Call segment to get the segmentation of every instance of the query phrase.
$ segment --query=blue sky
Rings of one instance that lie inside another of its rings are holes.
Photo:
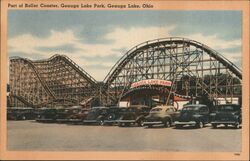
[[[148,11],[75,11],[66,11],[26,10],[10,10],[8,13],[8,52],[9,56],[17,56],[26,57],[32,59],[42,59],[47,58],[55,54],[65,54],[71,58],[96,79],[101,81],[116,62],[127,50],[140,43],[153,39],[167,37],[183,37],[193,39],[209,46],[216,50],[241,67],[241,43],[242,21],[240,11]]]

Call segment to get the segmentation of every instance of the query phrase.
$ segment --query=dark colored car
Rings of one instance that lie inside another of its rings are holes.
[[[43,107],[38,109],[37,110],[37,116],[36,121],[39,122],[56,122],[56,118],[57,112],[58,109],[54,108]]]
[[[103,116],[104,124],[107,125],[111,125],[116,124],[118,119],[121,117],[121,113],[122,109],[123,109],[125,108],[114,107],[110,107],[107,109],[107,113],[104,115]]]
[[[200,128],[204,127],[205,124],[209,123],[209,109],[206,105],[198,104],[192,104],[184,106],[180,113],[180,115],[176,120],[174,123],[176,128],[180,128],[184,126],[185,125],[189,125],[194,126],[198,128]]]
[[[60,123],[63,123],[68,122],[72,115],[78,114],[81,111],[82,107],[83,106],[71,106],[73,107],[63,108],[58,108],[56,112],[56,121]]]
[[[80,124],[84,122],[82,121],[85,120],[90,110],[90,109],[85,108],[81,108],[77,113],[73,112],[69,117],[68,115],[68,123],[76,124]]]
[[[242,114],[241,107],[240,105],[232,104],[225,104],[223,105],[218,105],[217,104],[215,113],[211,113],[211,123],[213,128],[214,128],[218,127],[216,126],[222,124],[226,127],[229,125],[233,125],[236,128],[240,128],[240,124],[242,123]]]
[[[118,124],[118,126],[127,126],[134,125],[143,126],[145,118],[149,113],[151,109],[150,107],[142,105],[135,105],[133,106],[129,106],[131,107],[121,109],[121,116],[119,120],[117,120]]]
[[[7,120],[34,120],[36,118],[36,114],[34,109],[31,107],[8,107],[7,110]]]
[[[145,117],[145,120],[143,124],[144,126],[151,127],[154,125],[163,125],[164,127],[168,127],[172,126],[177,117],[179,116],[179,112],[172,106],[158,106],[153,108],[152,108],[148,116]]]
[[[56,109],[55,121],[59,123],[62,123],[67,121],[66,116],[67,118],[67,115],[66,108],[58,108],[60,109]]]
[[[108,113],[108,107],[92,107],[92,108],[88,113],[84,120],[83,121],[84,124],[95,124],[104,125],[104,119],[105,117]]]

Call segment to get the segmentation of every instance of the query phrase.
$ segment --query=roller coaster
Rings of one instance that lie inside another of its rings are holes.
[[[10,61],[10,84],[11,88],[10,95],[11,102],[16,106],[21,106],[23,105],[35,107],[44,106],[71,105],[80,104],[85,105],[94,99],[97,91],[97,81],[93,78],[85,71],[75,63],[71,59],[66,56],[62,55],[55,55],[50,58],[46,60],[32,61],[25,58],[16,57],[12,57]]]
[[[69,58],[63,55],[55,55],[46,60],[33,61],[23,58],[13,56],[10,60],[10,100],[12,106],[21,106],[23,105],[36,107],[43,106],[68,105],[86,105],[90,103],[97,102],[103,105],[112,105],[116,104],[126,95],[133,91],[138,91],[140,87],[132,90],[131,84],[138,81],[152,79],[167,80],[172,82],[172,87],[167,89],[170,96],[172,94],[184,97],[196,97],[206,95],[209,99],[241,97],[241,93],[242,70],[222,55],[204,44],[188,39],[176,37],[165,38],[147,41],[136,46],[125,53],[116,63],[111,69],[102,83],[98,82]]]

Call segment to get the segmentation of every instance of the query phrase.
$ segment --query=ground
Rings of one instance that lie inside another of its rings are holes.
[[[220,127],[217,129],[212,129],[210,125],[207,126],[201,129],[191,128],[176,129],[172,127],[168,128],[154,127],[156,128],[132,127],[104,126],[86,125],[73,125],[50,123],[38,123],[34,121],[8,121],[7,127],[8,129],[7,147],[10,151],[14,150],[16,151],[20,150],[45,151],[177,151],[200,152],[205,152],[209,151],[214,152],[237,152],[241,151],[241,129],[235,129],[231,128],[227,129]]]

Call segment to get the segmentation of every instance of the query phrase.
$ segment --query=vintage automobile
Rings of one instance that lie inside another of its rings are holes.
[[[200,104],[188,104],[190,105],[185,105],[181,111],[179,116],[174,123],[176,128],[180,128],[184,126],[185,125],[189,125],[194,126],[198,128],[203,128],[205,124],[209,123],[209,109],[206,105]]]
[[[121,115],[121,113],[120,111],[124,108],[120,108],[116,106],[111,106],[113,107],[94,107],[89,111],[86,113],[85,111],[85,116],[82,115],[82,119],[85,124],[90,123],[96,123],[100,125],[112,125],[117,123],[117,119],[119,119]]]
[[[60,123],[64,123],[68,122],[72,115],[78,114],[81,111],[82,107],[83,106],[70,106],[72,107],[62,108],[57,108],[56,115],[56,121]]]
[[[104,115],[103,116],[104,124],[107,125],[111,125],[116,124],[118,119],[121,117],[121,113],[122,109],[124,109],[123,107],[111,106],[113,107],[110,107],[107,109],[107,113]]]
[[[34,120],[36,117],[35,109],[34,109],[31,107],[8,107],[7,110],[7,120]]]
[[[56,118],[57,110],[59,109],[55,108],[42,107],[42,108],[37,109],[37,114],[36,121],[39,122],[56,122]]]
[[[107,113],[108,107],[105,107],[101,106],[99,107],[92,107],[90,111],[89,111],[87,115],[83,121],[84,124],[95,124],[104,125],[104,119],[108,112]]]
[[[84,119],[86,118],[90,110],[91,109],[86,108],[82,108],[77,112],[76,113],[74,112],[69,116],[68,117],[67,123],[74,124],[82,124]]]
[[[240,105],[232,104],[226,104],[222,105],[218,105],[216,106],[216,110],[215,112],[210,114],[211,118],[211,123],[213,128],[217,128],[218,125],[222,124],[226,127],[228,127],[228,125],[232,125],[236,128],[240,128],[240,124],[242,123],[242,114],[241,107]]]
[[[176,108],[172,106],[158,106],[153,108],[152,108],[148,116],[145,117],[145,122],[144,120],[143,126],[152,127],[154,125],[163,125],[164,127],[168,127],[172,126],[174,122],[179,115],[179,112],[177,112]]]
[[[150,107],[143,105],[134,105],[126,108],[122,108],[121,111],[121,116],[118,121],[117,119],[118,125],[118,126],[122,127],[126,126],[135,125],[139,126],[143,126],[145,118],[149,113],[151,109]]]

